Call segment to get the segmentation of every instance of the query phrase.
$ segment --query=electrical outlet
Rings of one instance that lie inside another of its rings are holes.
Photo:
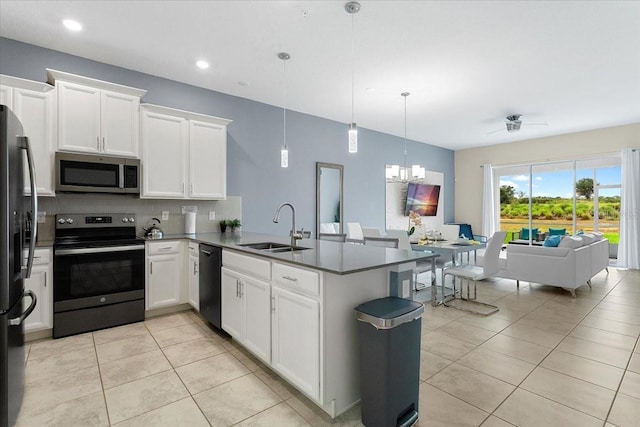
[[[209,220],[215,220],[215,211],[209,211],[209,217],[208,215]]]
[[[169,218],[169,211],[162,211],[161,218],[163,220],[168,220]]]
[[[39,211],[38,214],[38,223],[45,223],[46,221],[46,217],[45,219],[46,213],[46,211]]]

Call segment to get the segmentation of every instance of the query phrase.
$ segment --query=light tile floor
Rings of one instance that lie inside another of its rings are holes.
[[[493,280],[478,284],[478,299],[498,305],[501,311],[488,317],[477,317],[452,308],[427,306],[422,323],[419,426],[591,426],[640,426],[640,271],[611,270],[599,274],[592,280],[593,288],[580,287],[575,300],[563,289],[522,283],[519,291],[512,280]],[[196,313],[187,311],[107,330],[56,340],[48,340],[27,344],[26,389],[18,426],[289,426],[361,426],[359,406],[333,420],[231,340],[213,331]]]

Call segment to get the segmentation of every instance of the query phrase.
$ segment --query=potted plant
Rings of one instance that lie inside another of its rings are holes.
[[[420,236],[416,231],[417,227],[422,227],[421,219],[420,215],[413,211],[409,211],[409,227],[407,232],[409,239],[411,243],[418,243]]]
[[[226,220],[221,220],[219,223],[221,233],[222,233],[226,232],[227,224],[228,226],[228,221]]]
[[[228,220],[227,225],[230,227],[232,232],[233,232],[237,231],[235,230],[241,227],[241,221],[237,218],[234,219],[229,221]]]

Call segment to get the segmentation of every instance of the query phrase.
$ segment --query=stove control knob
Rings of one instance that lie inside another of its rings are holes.
[[[124,217],[121,221],[124,223],[125,223],[129,222],[128,218]]]
[[[130,217],[129,220],[130,223],[134,223],[135,222],[135,218],[134,217]]]
[[[67,218],[66,221],[67,224],[73,224],[74,222],[75,221],[71,218]]]
[[[58,223],[60,224],[64,224],[65,222],[66,221],[62,218],[60,218],[59,220],[58,218]]]

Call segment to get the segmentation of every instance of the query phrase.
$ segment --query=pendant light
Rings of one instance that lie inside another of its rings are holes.
[[[348,149],[349,153],[357,153],[358,149],[358,133],[357,126],[354,119],[354,16],[360,9],[360,3],[353,1],[345,4],[345,9],[347,13],[351,14],[351,58],[352,62],[351,66],[352,70],[351,75],[351,123],[349,124],[348,137]]]
[[[419,165],[413,165],[410,167],[407,166],[407,157],[408,153],[407,148],[407,97],[411,94],[408,92],[404,92],[400,94],[404,99],[404,152],[403,150],[404,163],[402,167],[398,165],[387,165],[385,171],[385,177],[389,182],[400,180],[401,182],[405,182],[409,180],[420,180],[426,177],[425,169]]]
[[[283,88],[284,86],[283,93],[283,143],[282,147],[280,151],[280,165],[283,169],[288,167],[288,148],[286,142],[286,61],[290,60],[290,56],[287,52],[278,53],[278,58],[283,61]]]

